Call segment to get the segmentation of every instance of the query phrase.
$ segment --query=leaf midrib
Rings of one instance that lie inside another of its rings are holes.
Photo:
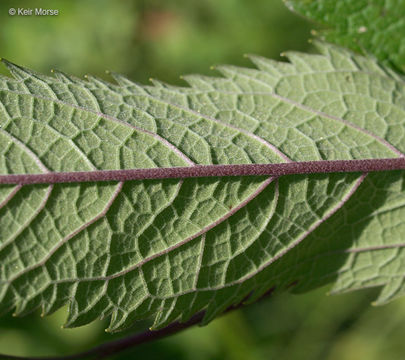
[[[201,177],[255,176],[279,176],[305,174],[323,174],[343,172],[366,172],[400,170],[405,170],[405,157],[400,157],[396,158],[370,159],[340,160],[324,160],[269,164],[245,164],[223,165],[199,165],[187,167],[172,167],[114,170],[81,171],[65,172],[56,172],[32,174],[14,174],[0,175],[0,184],[21,184],[25,185],[30,184],[73,183],[79,182],[122,181],[156,179],[170,179],[177,178],[179,179]]]

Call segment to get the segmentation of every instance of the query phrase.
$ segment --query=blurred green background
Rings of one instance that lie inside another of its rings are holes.
[[[0,56],[17,63],[48,74],[54,68],[81,77],[88,73],[108,79],[105,70],[123,73],[135,81],[146,83],[150,77],[181,85],[180,75],[190,73],[211,74],[210,65],[224,63],[251,66],[242,54],[253,53],[277,59],[282,50],[309,50],[307,40],[314,25],[288,11],[280,0],[107,0],[31,1],[1,0],[0,5]],[[150,359],[203,360],[228,359],[234,360],[302,359],[313,360],[403,359],[405,351],[403,336],[405,329],[405,301],[400,300],[379,309],[369,306],[377,291],[371,290],[334,297],[325,297],[326,288],[303,295],[286,294],[272,298],[222,317],[203,328],[196,327],[172,337],[128,351],[113,359]],[[66,312],[65,308],[44,320],[36,313],[24,318],[14,318],[8,315],[0,318],[0,352],[28,356],[53,355],[73,353],[122,336],[126,333],[111,335],[104,332],[105,322],[99,321],[78,329],[61,330]],[[53,17],[23,16],[9,16],[8,11],[11,7],[59,9],[59,15]],[[146,329],[150,323],[144,322],[135,325],[128,333]],[[0,73],[7,74],[6,68],[2,67]]]

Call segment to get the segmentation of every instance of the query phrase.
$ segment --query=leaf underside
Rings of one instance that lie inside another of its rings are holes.
[[[332,293],[368,287],[382,287],[378,304],[403,295],[405,267],[405,171],[363,174],[356,173],[292,175],[275,178],[262,176],[180,179],[0,186],[0,311],[23,315],[40,307],[46,315],[69,303],[68,327],[83,325],[99,317],[111,316],[109,332],[129,327],[137,319],[154,317],[154,328],[162,327],[175,320],[185,321],[200,310],[207,310],[203,322],[207,323],[231,305],[243,301],[252,302],[268,291],[304,291],[328,283],[333,283]],[[89,76],[85,81],[55,71],[53,78],[5,62],[14,78],[0,77],[0,175],[225,164],[276,163],[321,160],[375,159],[401,157],[405,151],[405,90],[403,78],[373,61],[327,44],[317,44],[320,54],[286,53],[289,63],[277,62],[254,56],[250,57],[257,68],[217,67],[224,77],[186,76],[189,87],[176,87],[154,81],[153,87],[140,85],[115,74],[116,85]]]

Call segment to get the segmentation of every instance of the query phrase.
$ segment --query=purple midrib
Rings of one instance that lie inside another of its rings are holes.
[[[14,174],[0,175],[0,184],[18,184],[22,185],[33,184],[41,184],[83,182],[114,181],[119,181],[155,179],[207,177],[240,176],[279,176],[297,174],[331,173],[342,172],[367,172],[397,170],[405,170],[405,157],[397,158],[375,159],[347,160],[326,160],[270,164],[199,165],[186,167],[172,167],[141,169],[101,170],[74,172],[53,172],[33,174]]]

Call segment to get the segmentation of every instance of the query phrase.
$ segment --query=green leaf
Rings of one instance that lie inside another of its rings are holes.
[[[389,171],[364,174],[358,172],[290,175],[281,177],[247,176],[95,182],[12,185],[0,184],[0,309],[4,312],[15,308],[15,315],[23,315],[39,307],[47,315],[68,302],[70,307],[66,326],[79,326],[100,317],[111,316],[110,331],[122,330],[138,319],[154,316],[154,329],[176,320],[185,321],[198,311],[206,309],[205,324],[232,304],[252,302],[268,291],[304,291],[329,282],[334,284],[333,293],[377,285],[383,287],[379,302],[384,302],[403,294],[405,215],[405,171]],[[0,77],[0,175],[93,172],[102,170],[164,168],[217,164],[248,164],[392,158],[403,158],[405,150],[405,79],[374,61],[326,44],[318,44],[320,55],[286,53],[290,63],[277,62],[254,56],[250,57],[258,68],[217,67],[224,77],[186,76],[189,87],[175,87],[155,81],[153,86],[139,85],[115,74],[116,85],[89,76],[85,82],[56,71],[53,78],[5,62],[15,79]]]
[[[405,72],[405,0],[358,0],[354,1],[348,0],[285,0],[287,6],[292,10],[326,26],[328,30],[322,30],[321,35],[328,41],[365,53],[371,54],[381,61]]]

